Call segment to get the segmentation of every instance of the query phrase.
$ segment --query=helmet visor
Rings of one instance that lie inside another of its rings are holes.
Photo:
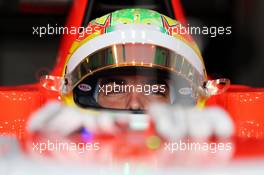
[[[100,50],[86,57],[71,73],[66,76],[68,84],[66,89],[74,91],[74,98],[76,103],[84,107],[101,106],[107,108],[123,109],[132,107],[127,104],[129,100],[133,102],[138,100],[142,103],[147,104],[151,102],[163,102],[173,104],[177,103],[182,104],[195,104],[199,95],[199,86],[200,88],[206,78],[204,74],[199,73],[191,63],[184,57],[166,48],[150,44],[134,43],[125,43],[111,46]],[[113,106],[113,104],[117,104],[117,102],[123,103],[121,105]]]

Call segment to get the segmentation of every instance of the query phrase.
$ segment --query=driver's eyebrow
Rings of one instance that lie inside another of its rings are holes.
[[[150,79],[148,80],[147,80],[143,83],[148,84],[152,84],[150,85],[159,84],[163,84],[167,86],[168,88],[168,84],[166,80],[156,79]]]
[[[104,85],[112,83],[121,84],[119,85],[123,84],[127,84],[127,81],[125,79],[119,78],[103,78],[100,83],[102,85]]]

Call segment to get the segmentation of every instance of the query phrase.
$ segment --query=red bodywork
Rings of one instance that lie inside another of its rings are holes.
[[[238,139],[241,146],[237,148],[238,153],[244,155],[260,155],[264,156],[264,102],[264,89],[259,89],[243,86],[235,85],[231,85],[228,91],[220,95],[214,96],[208,100],[207,105],[218,105],[227,110],[232,117],[236,127],[235,137]],[[44,89],[38,84],[12,87],[0,87],[0,107],[1,115],[0,126],[0,135],[13,135],[19,138],[22,138],[26,136],[26,123],[30,114],[44,104],[47,100],[54,99],[58,99],[59,95],[58,93],[48,91]],[[62,36],[55,66],[52,72],[53,75],[61,75],[66,57],[73,41],[76,39],[77,35],[65,35]],[[85,13],[85,8],[88,2],[87,0],[75,0],[71,7],[67,21],[66,26],[71,27],[80,27]],[[180,0],[172,0],[172,4],[174,11],[174,13],[178,20],[185,23],[185,19],[183,11],[181,7]],[[250,150],[249,148],[255,148]]]

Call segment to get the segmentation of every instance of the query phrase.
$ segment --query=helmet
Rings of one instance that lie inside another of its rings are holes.
[[[139,94],[139,97],[147,97],[141,103],[155,102],[160,101],[172,104],[191,105],[199,104],[206,95],[204,83],[207,79],[205,68],[201,54],[196,44],[188,34],[181,34],[180,31],[181,24],[177,21],[152,10],[144,9],[125,9],[113,12],[90,22],[73,44],[69,52],[63,75],[63,84],[60,90],[64,101],[69,104],[76,104],[84,108],[89,107],[97,107],[121,109],[131,107],[116,107],[115,104],[119,102],[124,103],[128,94],[135,91]],[[162,96],[167,98],[160,98]]]
[[[199,90],[206,78],[205,68],[201,55],[197,46],[190,36],[186,34],[182,35],[177,31],[180,25],[177,21],[151,10],[143,9],[125,9],[116,11],[91,21],[83,32],[73,44],[68,56],[65,68],[64,75],[66,81],[63,91],[63,97],[66,102],[72,101],[80,107],[88,107],[124,108],[124,104],[122,107],[115,107],[116,100],[123,101],[125,96],[129,93],[136,91],[142,95],[148,97],[152,96],[154,90],[155,96],[160,95],[167,96],[169,103],[175,104],[176,103],[192,105],[196,104],[200,95]],[[135,77],[141,81],[132,81],[126,82],[119,76],[131,77]],[[103,98],[110,98],[108,105],[103,105],[99,102]],[[155,76],[155,81],[149,82],[137,77],[148,77],[147,79],[153,79]],[[147,100],[142,100],[142,103],[149,101],[155,102],[156,98],[151,98]],[[167,94],[159,94],[162,92]]]

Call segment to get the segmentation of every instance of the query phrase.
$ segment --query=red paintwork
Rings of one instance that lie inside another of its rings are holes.
[[[182,7],[181,0],[171,0],[171,3],[174,10],[174,15],[178,21],[185,25],[186,25],[186,20],[184,12]]]
[[[31,113],[45,103],[49,99],[57,99],[60,94],[53,92],[48,92],[37,84],[33,84],[31,85],[20,86],[12,87],[0,87],[0,109],[1,113],[0,118],[0,131],[1,135],[15,135],[19,137],[22,137],[25,131],[26,122],[30,113]],[[55,66],[52,72],[52,75],[61,75],[64,67],[66,57],[73,41],[77,38],[77,35],[70,35],[64,34],[61,39]],[[74,0],[69,13],[65,26],[70,27],[77,27],[81,26],[85,11],[85,7],[88,2],[87,0]]]
[[[19,4],[19,8],[18,6],[19,12],[25,13],[42,14],[47,14],[51,13],[56,14],[61,14],[67,10],[67,6],[63,5],[58,5],[54,6],[48,5],[41,4],[43,5],[33,4],[21,3],[23,4]]]
[[[251,138],[264,139],[264,109],[263,111],[264,103],[264,89],[260,89],[243,86],[234,85],[230,87],[228,91],[223,94],[219,95],[213,97],[208,100],[207,105],[219,105],[228,111],[232,118],[235,124],[236,128],[236,136],[244,138]]]
[[[235,136],[241,140],[237,141],[242,145],[237,151],[241,154],[246,155],[255,155],[259,154],[264,155],[263,151],[264,129],[264,89],[258,89],[244,86],[232,85],[230,89],[223,94],[215,96],[209,99],[207,103],[208,106],[215,105],[223,106],[231,115],[236,127],[236,132]],[[26,122],[30,113],[31,113],[45,103],[48,99],[58,99],[59,94],[52,92],[48,92],[42,88],[38,84],[10,87],[0,87],[0,134],[3,135],[7,134],[16,136],[21,139],[25,136],[26,126]],[[61,75],[67,54],[73,41],[77,38],[77,35],[63,35],[58,52],[56,64],[52,72],[53,75]],[[82,19],[84,15],[86,5],[89,1],[85,0],[75,0],[72,5],[67,21],[66,26],[74,26],[76,27],[81,26]],[[184,14],[181,8],[180,0],[172,0],[175,13],[175,15],[180,21],[185,22]],[[248,150],[246,146],[254,147],[255,149]]]

